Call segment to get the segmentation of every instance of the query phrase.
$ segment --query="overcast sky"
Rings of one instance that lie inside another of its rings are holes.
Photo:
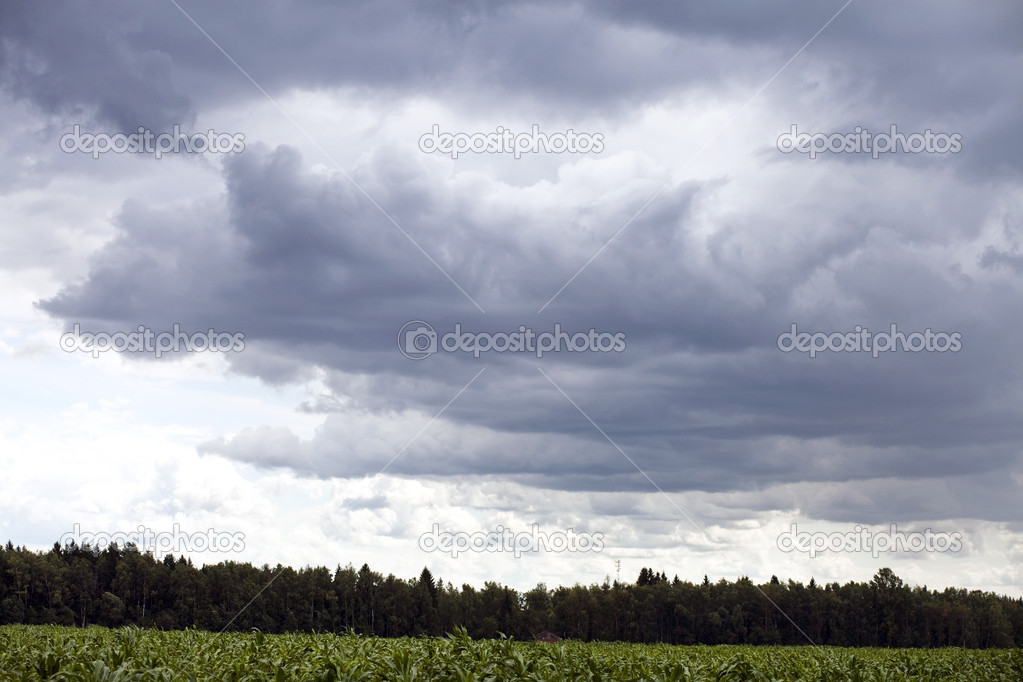
[[[188,552],[199,563],[228,559],[295,566],[353,564],[410,578],[425,567],[457,584],[495,580],[518,587],[602,582],[607,575],[633,581],[643,565],[684,578],[866,580],[886,565],[911,584],[1023,594],[1023,141],[1023,7],[1017,1],[655,2],[217,2],[149,0],[0,4],[0,373],[0,538],[43,550],[70,530],[245,533],[242,553]],[[410,360],[407,344],[439,339],[456,327],[477,334],[568,331],[623,335],[616,349],[548,352],[438,352]],[[959,534],[960,551],[784,553],[777,539],[796,523],[800,532],[852,533],[857,528]],[[244,335],[243,349],[168,354],[66,351],[59,340],[77,324],[84,333],[185,330]],[[441,532],[600,533],[601,551],[443,554],[419,546],[435,523]],[[947,350],[782,352],[778,338],[795,324],[799,333],[932,332],[957,341]],[[500,126],[518,135],[580,135],[600,143],[585,151],[427,153],[423,135],[496,135]],[[918,134],[953,141],[951,148],[876,153],[779,149],[792,129],[813,135]],[[89,153],[82,135],[136,134],[140,131],[236,139],[230,152]]]

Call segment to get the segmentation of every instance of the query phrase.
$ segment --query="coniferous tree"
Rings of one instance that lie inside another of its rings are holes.
[[[550,588],[542,583],[524,593],[488,580],[480,590],[467,584],[459,588],[434,577],[427,567],[414,580],[380,575],[365,564],[357,572],[351,563],[332,572],[324,567],[293,569],[228,561],[196,568],[188,558],[167,556],[159,560],[132,547],[109,547],[100,552],[74,545],[36,552],[8,543],[0,549],[0,623],[48,623],[77,626],[134,624],[143,627],[247,630],[254,627],[266,632],[348,630],[391,637],[423,634],[440,635],[462,624],[473,638],[507,635],[522,639],[548,629],[572,639],[697,644],[741,643],[764,644],[826,644],[844,646],[961,647],[1018,647],[1023,645],[1023,599],[953,588],[933,592],[925,586],[909,587],[888,568],[881,568],[869,582],[818,585],[812,577],[808,585],[775,577],[759,587],[747,577],[711,583],[707,575],[697,584],[643,566],[635,584],[611,583]]]

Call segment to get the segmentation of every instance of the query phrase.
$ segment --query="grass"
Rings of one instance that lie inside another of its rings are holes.
[[[461,629],[445,638],[386,639],[344,634],[301,634],[267,635],[258,632],[218,634],[200,631],[162,631],[127,628],[116,629],[10,625],[0,627],[0,680],[88,680],[116,682],[131,680],[196,681],[313,680],[317,681],[424,680],[484,681],[527,680],[741,681],[858,681],[947,680],[1010,682],[1023,681],[1023,654],[1022,650],[911,649],[858,649],[823,647],[685,646],[566,642],[551,644],[506,640],[471,640]]]

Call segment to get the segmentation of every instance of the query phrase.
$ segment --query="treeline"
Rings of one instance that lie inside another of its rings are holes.
[[[189,559],[167,555],[160,561],[133,548],[112,546],[99,553],[74,545],[37,553],[9,542],[0,551],[0,624],[134,625],[166,629],[245,630],[256,628],[267,633],[353,630],[360,633],[387,637],[443,634],[462,624],[473,638],[494,638],[503,634],[526,640],[546,629],[570,639],[683,644],[825,644],[843,646],[931,647],[1017,647],[1023,645],[1023,601],[990,593],[949,588],[941,592],[909,587],[885,567],[868,583],[825,584],[771,581],[758,586],[746,578],[696,584],[644,568],[635,584],[611,583],[550,589],[541,584],[525,593],[488,581],[482,589],[435,580],[428,569],[412,580],[380,575],[368,567],[302,568],[256,566],[231,561],[195,568]]]

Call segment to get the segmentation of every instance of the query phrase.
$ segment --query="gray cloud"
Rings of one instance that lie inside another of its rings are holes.
[[[1018,407],[1018,223],[1011,197],[1019,191],[1018,87],[1017,5],[853,4],[768,91],[759,105],[814,132],[858,125],[916,130],[945,126],[964,135],[964,153],[954,158],[808,159],[755,148],[726,175],[677,179],[656,196],[672,170],[649,165],[622,183],[610,153],[547,181],[514,185],[483,173],[438,173],[435,159],[392,143],[365,152],[345,176],[316,172],[298,150],[266,139],[223,163],[224,194],[216,201],[126,200],[116,220],[117,236],[94,255],[88,275],[38,304],[56,318],[110,329],[208,327],[246,333],[247,349],[229,359],[233,371],[274,384],[308,381],[323,370],[328,391],[301,409],[326,414],[322,431],[308,441],[281,427],[263,426],[205,444],[203,452],[319,476],[358,477],[377,473],[405,444],[421,427],[485,365],[487,370],[387,471],[409,477],[503,476],[534,487],[570,490],[644,490],[650,484],[536,368],[542,368],[664,490],[741,491],[822,482],[870,486],[870,494],[814,499],[812,509],[823,518],[852,517],[881,500],[914,514],[943,512],[921,491],[965,477],[988,481],[1018,468],[1023,430]],[[742,3],[747,12],[669,3],[643,5],[604,2],[593,5],[428,3],[406,13],[387,3],[310,4],[307,12],[288,12],[275,4],[184,7],[269,91],[362,88],[371,104],[434,97],[477,114],[509,109],[603,118],[625,128],[652,104],[687,98],[739,99],[761,85],[841,6]],[[81,111],[122,128],[190,120],[215,108],[246,107],[261,96],[169,2],[123,14],[120,3],[101,3],[91,10],[75,4],[48,24],[30,6],[1,9],[4,88],[58,118]],[[409,319],[492,332],[519,328],[623,331],[629,340],[625,353],[471,358],[439,355],[417,363],[397,353],[397,330]],[[961,353],[805,355],[780,353],[775,339],[793,323],[808,331],[852,331],[854,326],[962,332]],[[1008,484],[987,498],[976,484],[954,512],[1002,520],[1017,513]],[[540,314],[539,309],[625,224],[624,231]],[[487,310],[481,314],[444,273]],[[913,494],[892,501],[901,483]]]

